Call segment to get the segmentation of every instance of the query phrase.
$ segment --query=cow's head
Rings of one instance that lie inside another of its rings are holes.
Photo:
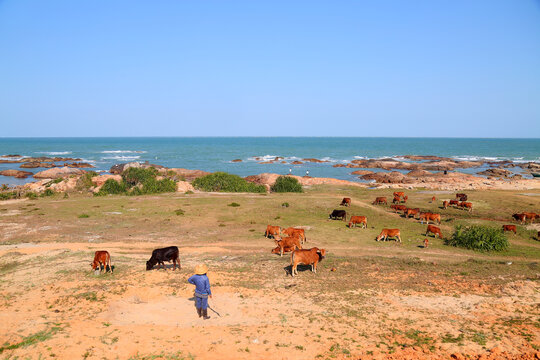
[[[148,261],[146,263],[146,269],[147,271],[152,269],[153,267],[153,266],[152,262]]]
[[[96,270],[98,268],[99,264],[98,262],[94,260],[91,264],[93,270]]]
[[[318,249],[317,252],[319,256],[319,260],[321,260],[325,258],[326,250],[324,249]]]
[[[280,249],[281,248],[277,247],[273,249],[272,249],[271,253],[274,254],[278,254],[280,253]]]

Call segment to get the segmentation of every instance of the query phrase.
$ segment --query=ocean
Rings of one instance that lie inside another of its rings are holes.
[[[29,157],[49,156],[81,158],[83,162],[88,162],[95,166],[97,172],[107,172],[113,164],[136,161],[153,163],[169,167],[175,167],[204,170],[209,172],[224,171],[244,176],[268,172],[287,174],[291,168],[294,175],[305,175],[307,170],[312,177],[330,177],[354,181],[360,181],[358,177],[350,174],[354,169],[331,167],[338,163],[346,163],[354,159],[365,158],[398,158],[404,155],[432,155],[448,157],[463,160],[486,160],[490,161],[509,160],[516,162],[540,162],[540,139],[493,139],[471,138],[400,138],[322,137],[149,137],[139,138],[0,138],[0,155],[16,154]],[[33,181],[32,177],[22,179],[0,176],[0,184],[13,185]],[[302,158],[315,158],[329,161],[325,163],[306,163],[299,165],[290,165],[291,161],[304,159]],[[258,163],[280,156],[288,163],[260,164]],[[11,169],[18,169],[20,164],[0,164],[0,170]],[[476,173],[483,168],[459,170],[468,173]],[[45,169],[22,169],[35,172]],[[509,169],[521,173],[520,168]],[[235,159],[241,159],[241,162],[231,162]],[[263,160],[255,160],[258,156]]]

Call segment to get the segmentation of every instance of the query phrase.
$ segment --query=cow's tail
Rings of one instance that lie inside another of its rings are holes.
[[[112,274],[113,270],[111,263],[111,258],[109,253],[108,258],[108,265],[111,272]]]

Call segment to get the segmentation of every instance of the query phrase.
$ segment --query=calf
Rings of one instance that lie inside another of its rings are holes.
[[[426,237],[424,240],[424,248],[427,248],[429,244],[429,241]]]
[[[467,211],[472,212],[473,206],[473,204],[469,202],[465,202],[463,201],[458,204],[459,208],[460,207],[467,210]]]
[[[271,236],[274,237],[277,235],[280,235],[280,226],[277,226],[267,225],[267,228],[265,232],[265,237],[268,238]]]
[[[386,197],[376,197],[375,202],[374,200],[373,205],[384,204],[386,205],[387,204],[387,200]]]
[[[290,237],[298,237],[301,239],[301,243],[304,244],[307,240],[306,236],[305,235],[305,230],[292,227],[291,227],[284,229],[282,232]]]
[[[300,239],[297,237],[288,237],[282,238],[279,236],[275,236],[275,241],[278,248],[279,246],[280,252],[280,256],[284,256],[283,255],[285,248],[302,249],[302,247],[300,243]]]
[[[103,270],[104,268],[107,273],[107,266],[108,266],[112,274],[113,270],[111,264],[111,260],[110,255],[108,251],[96,251],[95,254],[94,259],[91,265],[94,272],[99,266],[100,272],[101,274],[102,270],[102,264],[103,266]]]
[[[428,225],[430,221],[436,222],[439,224],[441,223],[441,219],[440,214],[438,214],[426,212],[427,213],[420,213],[419,216],[419,220],[421,220],[422,225],[424,220],[425,221]]]
[[[386,241],[388,237],[397,238],[401,244],[400,230],[398,229],[382,229],[382,230],[378,237],[377,235],[376,241],[380,241],[381,239],[384,241]]]
[[[297,250],[293,251],[291,255],[291,274],[294,278],[294,274],[298,275],[297,268],[298,264],[311,265],[311,271],[317,273],[317,264],[324,259],[325,255],[325,249],[321,249],[314,247],[315,248]]]
[[[392,202],[394,203],[392,204],[399,204],[401,202],[401,198],[399,197],[394,197]]]
[[[431,200],[432,203],[436,201],[436,197],[434,195]]]
[[[467,201],[468,197],[465,193],[457,193],[456,195],[456,199],[458,199],[460,201]]]
[[[404,196],[402,199],[403,199],[402,202],[405,203],[407,202],[408,198],[408,196]]]
[[[395,197],[403,197],[405,196],[404,192],[394,192],[393,195]]]
[[[508,231],[513,231],[516,235],[516,232],[517,230],[515,225],[503,225],[502,228],[503,228],[503,232]]]
[[[408,208],[410,209],[405,210],[405,217],[408,218],[411,216],[414,218],[420,213],[420,209],[418,208],[412,209]]]
[[[443,200],[443,209],[447,209],[447,208],[449,204],[449,202],[445,200],[444,202]]]
[[[390,208],[394,210],[396,211],[394,212],[400,211],[404,211],[404,213],[407,209],[407,206],[403,205],[391,205]]]
[[[361,224],[362,226],[362,228],[367,228],[367,217],[365,216],[351,216],[349,224],[349,228],[350,228],[354,225],[355,228],[357,224]]]
[[[342,201],[340,205],[343,206],[350,206],[351,204],[351,198],[345,197],[347,198],[343,198]]]
[[[523,215],[525,215],[525,219],[531,221],[531,223],[534,222],[535,219],[540,218],[540,215],[532,212],[523,212]]]
[[[280,254],[281,252],[281,250],[279,246],[277,246],[270,252],[273,254]],[[295,250],[297,248],[295,247],[284,247],[283,252],[291,252]]]
[[[458,206],[459,202],[458,200],[450,200],[449,203],[449,205]]]
[[[426,237],[430,233],[434,234],[434,237],[437,236],[441,239],[443,238],[440,228],[433,225],[428,225],[427,228],[425,235]]]
[[[178,268],[181,269],[181,266],[179,258],[179,250],[177,246],[169,246],[171,247],[162,248],[153,250],[151,258],[146,262],[146,271],[150,270],[157,264],[161,265],[166,270],[164,261],[173,262],[173,270],[177,269],[176,268],[176,263],[178,263]]]
[[[331,219],[337,220],[338,218],[344,221],[346,221],[346,217],[347,215],[345,210],[333,210],[333,211],[329,216],[330,220]]]

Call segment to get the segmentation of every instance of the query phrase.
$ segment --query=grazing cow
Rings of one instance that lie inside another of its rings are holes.
[[[304,244],[307,240],[306,236],[305,235],[305,230],[292,227],[291,227],[284,229],[282,232],[290,237],[298,237],[301,239],[301,243]]]
[[[395,212],[400,211],[405,211],[407,210],[407,206],[403,205],[392,205],[389,207],[395,211]]]
[[[346,221],[346,217],[347,215],[345,210],[337,210],[335,209],[329,216],[330,220],[331,219],[337,220],[338,218],[344,221]]]
[[[407,202],[408,198],[408,196],[404,196],[402,199],[402,202],[405,203]]]
[[[413,209],[409,208],[405,210],[405,217],[408,218],[411,216],[414,218],[420,213],[420,209],[418,208]]]
[[[351,216],[349,224],[349,228],[350,228],[354,225],[355,228],[357,224],[361,224],[362,228],[367,228],[367,217],[365,216]]]
[[[285,248],[293,248],[302,249],[302,247],[300,243],[300,239],[297,237],[288,237],[282,238],[279,236],[275,236],[275,241],[276,245],[280,248],[280,256],[283,256],[283,251],[284,253]]]
[[[424,222],[425,220],[428,225],[430,221],[436,222],[439,224],[441,223],[441,219],[440,214],[425,212],[427,213],[420,213],[419,215],[419,219],[423,225],[423,220]]]
[[[449,204],[449,202],[445,200],[444,202],[443,200],[443,209],[447,209],[447,208]]]
[[[458,206],[459,202],[458,200],[450,200],[449,203],[449,205]]]
[[[473,208],[473,204],[469,202],[465,202],[463,201],[459,203],[458,206],[467,210],[467,211],[472,212]]]
[[[466,194],[462,193],[457,193],[456,195],[456,199],[458,199],[460,201],[467,201],[468,197]]]
[[[426,237],[424,240],[424,248],[427,248],[429,244],[429,241]]]
[[[314,247],[315,248],[297,250],[293,251],[291,255],[291,274],[294,278],[294,274],[298,275],[297,268],[298,264],[311,265],[311,271],[317,273],[317,264],[324,259],[325,255],[325,249],[321,249]]]
[[[274,237],[277,235],[280,235],[280,226],[277,226],[267,225],[267,228],[265,232],[265,237],[268,238],[271,236]]]
[[[401,198],[399,197],[394,197],[392,202],[394,203],[392,204],[399,204],[401,202]]]
[[[382,229],[381,233],[377,236],[376,241],[380,241],[381,239],[386,242],[387,238],[397,238],[401,244],[400,230],[398,229]]]
[[[103,264],[103,268],[107,273],[107,266],[108,266],[112,274],[113,270],[113,269],[111,265],[111,260],[110,255],[108,251],[96,251],[95,254],[94,259],[91,265],[94,272],[99,266],[100,272],[101,274],[102,270],[102,266]]]
[[[533,221],[534,222],[535,219],[540,218],[540,215],[535,213],[529,212],[525,212],[521,213],[524,214],[526,220],[530,220],[532,224]]]
[[[431,200],[432,203],[436,201],[436,197],[434,195]]]
[[[525,222],[526,218],[525,214],[523,213],[517,213],[512,215],[513,218],[518,221],[522,224]]]
[[[343,198],[342,201],[340,205],[343,206],[350,206],[351,204],[351,198],[345,197],[347,198]]]
[[[178,268],[181,269],[181,266],[179,256],[179,250],[177,246],[169,246],[171,247],[162,248],[153,250],[151,258],[146,262],[146,271],[150,270],[157,264],[161,265],[166,270],[164,261],[173,262],[173,270],[177,269],[176,268],[176,263],[178,263]]]
[[[516,235],[516,232],[517,230],[515,225],[503,225],[502,228],[503,228],[503,232],[508,231],[513,231]]]
[[[387,200],[386,197],[376,197],[375,202],[374,200],[373,205],[384,204],[386,205],[387,204]]]
[[[439,227],[437,227],[433,225],[428,225],[427,228],[425,236],[428,236],[429,232],[430,233],[434,234],[434,237],[437,236],[441,239],[443,238],[442,233]]]
[[[404,192],[394,192],[393,195],[395,197],[403,197],[405,196]]]
[[[279,246],[278,246],[273,249],[272,249],[271,253],[274,254],[280,254],[281,252],[281,250]],[[297,248],[293,246],[294,247],[284,247],[283,252],[291,252],[295,250]]]

